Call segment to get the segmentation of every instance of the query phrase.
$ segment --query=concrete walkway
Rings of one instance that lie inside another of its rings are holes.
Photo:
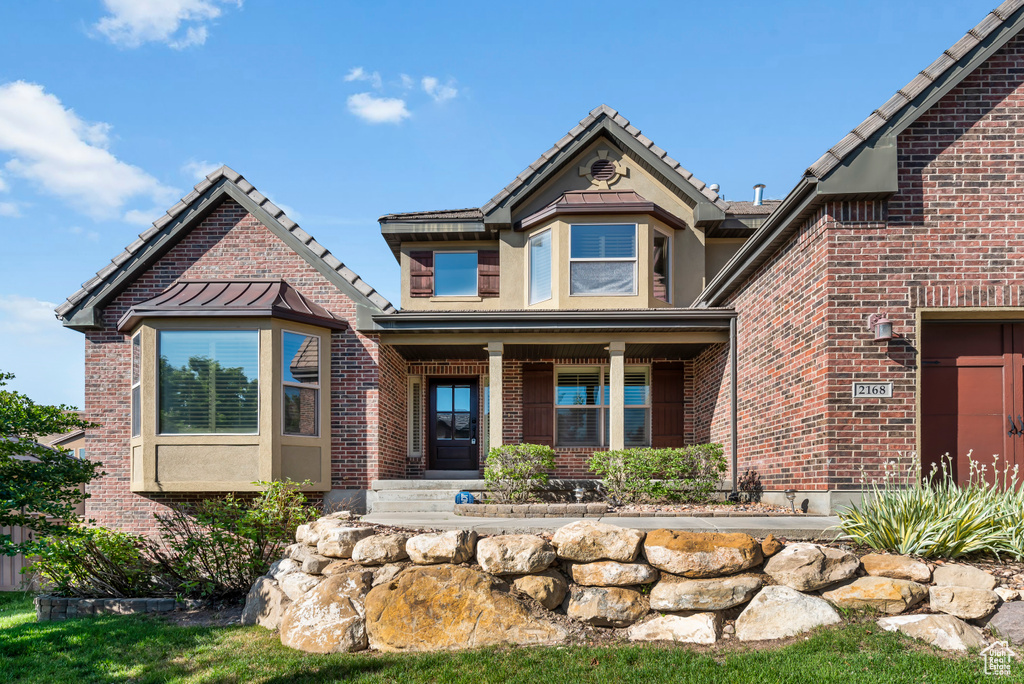
[[[822,516],[791,517],[644,517],[634,518],[616,517],[584,518],[624,527],[643,530],[664,528],[697,532],[742,532],[757,537],[763,537],[770,533],[791,540],[833,539],[839,531],[831,528],[838,523],[838,517]],[[370,514],[362,517],[361,521],[415,529],[470,529],[482,534],[501,534],[551,532],[581,518],[498,518],[458,516],[450,512],[432,512],[400,513],[389,512]]]

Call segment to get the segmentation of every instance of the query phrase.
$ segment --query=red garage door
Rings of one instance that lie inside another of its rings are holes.
[[[988,474],[991,481],[993,455],[999,455],[1000,471],[1005,464],[1024,463],[1024,376],[1021,371],[1024,346],[1024,323],[924,323],[921,347],[921,400],[922,462],[925,474],[947,453],[952,457],[956,480],[962,484],[969,479],[968,453],[973,451],[973,459],[988,466]]]

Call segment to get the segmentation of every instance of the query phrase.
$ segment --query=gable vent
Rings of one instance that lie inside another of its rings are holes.
[[[614,163],[608,159],[598,159],[591,164],[590,171],[593,179],[601,181],[607,181],[614,177],[616,173],[616,169]]]

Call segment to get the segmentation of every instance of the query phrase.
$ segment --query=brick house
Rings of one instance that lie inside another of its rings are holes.
[[[93,485],[88,514],[104,524],[147,530],[152,513],[171,501],[211,492],[252,490],[252,481],[286,477],[309,481],[328,501],[373,502],[374,482],[479,476],[488,446],[523,441],[553,445],[560,478],[587,478],[586,459],[596,450],[636,445],[668,446],[713,441],[724,444],[731,464],[726,489],[748,468],[760,473],[770,501],[795,488],[811,511],[824,512],[859,496],[862,477],[877,478],[887,460],[909,473],[950,452],[958,479],[967,479],[966,452],[1024,465],[1024,279],[1015,259],[1023,254],[1024,124],[1024,0],[1007,0],[812,165],[782,201],[726,201],[608,106],[598,107],[481,208],[385,215],[380,220],[383,238],[402,268],[401,306],[398,310],[227,166],[209,176],[56,311],[63,322],[86,336],[86,414],[104,426],[88,435],[88,454],[103,461],[108,475]]]

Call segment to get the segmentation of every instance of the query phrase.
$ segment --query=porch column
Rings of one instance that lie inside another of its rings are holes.
[[[489,342],[487,346],[489,361],[489,444],[491,448],[503,445],[503,405],[502,398],[503,380],[502,376],[503,368],[503,342]]]
[[[624,361],[625,341],[614,341],[609,344],[610,364],[609,377],[610,405],[609,448],[615,450],[624,449],[624,391],[625,387],[624,374]]]

